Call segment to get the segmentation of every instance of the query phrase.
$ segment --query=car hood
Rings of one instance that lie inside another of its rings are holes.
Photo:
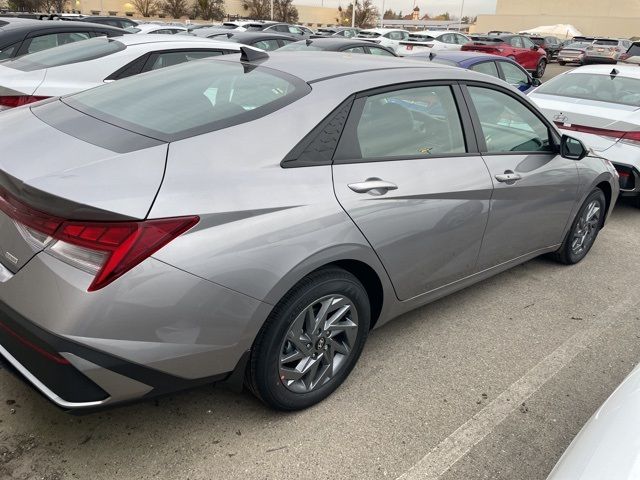
[[[636,367],[633,371],[586,424],[568,448],[548,478],[548,480],[593,480],[600,479],[637,480],[640,476],[640,418],[640,367]]]

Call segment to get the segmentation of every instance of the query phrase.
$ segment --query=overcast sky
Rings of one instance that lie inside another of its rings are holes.
[[[421,10],[422,15],[426,12],[433,16],[448,11],[453,15],[459,16],[462,0],[428,0],[424,1],[416,0],[416,4]],[[496,0],[464,0],[464,11],[463,15],[473,16],[482,13],[495,13]],[[401,11],[407,15],[414,7],[414,0],[384,0],[384,6],[385,10],[390,8],[396,11]],[[329,7],[341,5],[346,7],[352,0],[298,0],[296,3],[312,5],[322,5]],[[373,0],[378,7],[378,9],[382,9],[382,0]]]

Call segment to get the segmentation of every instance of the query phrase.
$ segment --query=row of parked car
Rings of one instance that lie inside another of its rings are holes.
[[[126,34],[83,22],[50,22],[0,18],[0,43],[11,34],[11,54],[0,63],[0,122],[0,150],[12,152],[0,158],[0,354],[49,399],[65,409],[92,409],[213,381],[243,382],[266,404],[285,411],[308,407],[327,397],[346,379],[359,357],[370,329],[400,314],[544,253],[571,265],[585,259],[620,195],[638,196],[640,163],[640,76],[632,66],[585,66],[541,84],[509,55],[519,48],[542,54],[519,35],[502,35],[494,39],[463,44],[454,31],[402,40],[381,29],[338,38],[295,38],[281,44],[283,33],[230,27],[221,35]],[[423,50],[401,59],[386,39]],[[255,47],[268,36],[277,39],[277,52]],[[81,23],[86,30],[40,31],[49,22],[62,29]],[[462,48],[434,50],[437,41]]]

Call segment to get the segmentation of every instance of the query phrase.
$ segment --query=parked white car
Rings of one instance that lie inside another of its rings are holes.
[[[640,476],[640,438],[638,434],[640,428],[640,366],[637,366],[585,425],[567,449],[549,476],[547,480],[637,480]]]
[[[185,27],[176,25],[164,24],[148,23],[143,24],[139,24],[134,27],[128,27],[124,29],[131,33],[144,34],[173,34],[184,33],[189,30]]]
[[[528,95],[560,129],[581,140],[597,154],[613,163],[620,176],[621,195],[634,197],[640,207],[640,69],[634,65],[598,65],[584,66],[564,73],[548,81]]]
[[[126,35],[121,37],[98,37],[73,43],[23,56],[16,59],[3,62],[0,66],[0,111],[54,96],[60,96],[85,90],[107,82],[196,59],[239,52],[241,47],[252,48],[240,44],[190,36],[172,35]]]
[[[400,42],[408,40],[410,32],[401,29],[379,28],[373,28],[360,31],[356,38],[367,40],[390,48],[396,53],[400,45]]]
[[[425,53],[444,51],[455,51],[460,50],[461,46],[471,41],[470,38],[456,31],[427,31],[411,32],[407,40],[401,41],[396,53],[403,56],[418,53]]]

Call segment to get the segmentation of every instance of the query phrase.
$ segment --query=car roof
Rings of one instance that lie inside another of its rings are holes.
[[[143,24],[139,24],[135,27],[133,28],[137,28],[141,30],[141,31],[157,29],[164,29],[175,28],[183,30],[186,30],[186,27],[178,25],[167,24],[153,23],[147,23]]]
[[[222,41],[190,35],[158,34],[152,35],[126,35],[119,37],[112,37],[111,40],[116,40],[128,46],[156,43],[199,43],[204,47],[208,46],[216,48],[227,48],[231,45],[238,49],[240,46],[231,42]]]
[[[445,34],[454,34],[452,33],[459,34],[467,36],[464,33],[453,30],[430,30],[426,29],[428,30],[417,31],[413,31],[409,33],[412,35],[417,34],[427,34],[433,36],[437,36]]]
[[[26,31],[36,29],[41,30],[73,27],[84,28],[86,29],[88,25],[96,27],[117,30],[124,32],[124,30],[109,25],[95,24],[90,22],[76,21],[37,20],[33,19],[28,19],[9,17],[0,17],[0,29],[7,31],[11,30],[13,31],[21,29]],[[6,21],[6,24],[2,24]]]
[[[269,52],[267,59],[260,59],[259,67],[268,67],[297,77],[307,82],[316,82],[321,80],[349,75],[361,72],[367,72],[379,70],[426,69],[433,74],[433,78],[454,78],[451,73],[452,67],[446,66],[440,64],[424,63],[393,57],[357,54],[349,54],[349,60],[345,61],[344,54],[327,51],[275,51]],[[220,57],[216,59],[227,60]]]
[[[366,40],[354,38],[332,37],[324,37],[322,38],[315,38],[308,40],[302,40],[295,43],[309,42],[313,45],[318,46],[326,50],[339,49],[346,46],[381,46]]]
[[[297,40],[301,37],[296,37],[280,33],[267,31],[268,32],[258,31],[253,31],[237,32],[233,30],[227,30],[227,35],[231,35],[235,39],[247,41],[248,40],[256,40],[279,39],[286,39],[290,40],[293,39]]]
[[[361,32],[359,33],[373,32],[382,34],[394,31],[400,31],[405,32],[408,30],[393,28],[370,28],[372,29],[367,29],[361,30]]]

